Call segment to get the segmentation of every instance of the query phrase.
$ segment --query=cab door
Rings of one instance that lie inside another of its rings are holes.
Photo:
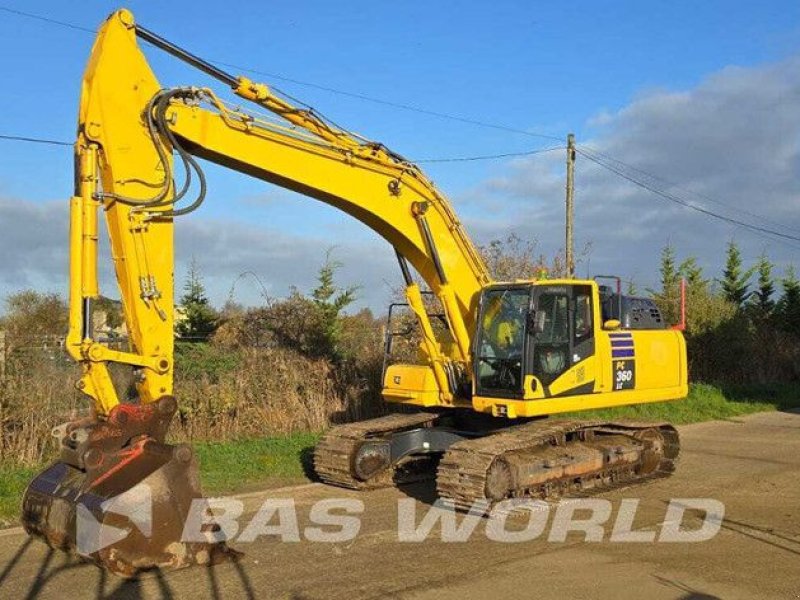
[[[595,341],[593,315],[592,285],[576,284],[572,285],[551,285],[535,286],[532,316],[533,325],[528,332],[528,350],[526,360],[526,373],[535,376],[544,387],[545,396],[570,395],[592,392],[594,387],[594,371]]]

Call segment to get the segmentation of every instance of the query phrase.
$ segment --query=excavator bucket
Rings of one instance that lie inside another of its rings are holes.
[[[167,397],[152,405],[121,405],[112,410],[107,419],[87,423],[67,425],[58,433],[63,434],[61,458],[41,473],[29,484],[23,499],[23,524],[29,534],[40,537],[53,548],[78,554],[123,577],[132,577],[141,571],[151,569],[175,569],[195,564],[210,565],[238,555],[222,542],[215,540],[215,531],[203,531],[187,537],[184,530],[191,511],[203,503],[193,505],[193,500],[201,498],[198,465],[190,446],[165,444],[163,439],[175,408],[174,398]]]

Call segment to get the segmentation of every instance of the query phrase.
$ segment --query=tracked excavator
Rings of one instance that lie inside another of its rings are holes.
[[[203,539],[184,540],[181,532],[194,500],[202,497],[195,454],[190,446],[170,444],[165,437],[178,404],[172,394],[174,361],[173,234],[175,222],[199,207],[207,192],[200,158],[335,206],[377,232],[395,249],[409,307],[418,325],[421,359],[416,365],[386,361],[382,394],[388,404],[404,408],[384,417],[332,427],[314,450],[314,466],[321,481],[356,490],[434,477],[439,496],[457,509],[487,508],[511,498],[553,499],[565,494],[590,493],[670,475],[679,452],[678,434],[670,424],[546,417],[590,409],[680,399],[687,395],[686,349],[681,329],[667,325],[652,300],[628,297],[599,279],[540,279],[494,282],[448,201],[416,165],[382,145],[338,127],[308,107],[295,104],[266,85],[228,73],[135,23],[132,13],[124,9],[110,15],[98,32],[82,82],[77,137],[74,147],[75,190],[70,202],[70,281],[68,351],[83,370],[76,387],[93,401],[92,415],[54,429],[62,450],[59,459],[30,482],[23,499],[23,525],[56,549],[76,552],[125,577],[142,570],[212,563],[232,555],[211,529]],[[127,350],[112,349],[92,329],[92,303],[98,296],[98,244],[100,215],[105,220],[129,338]],[[141,41],[174,56],[228,87],[247,108],[234,106],[207,87],[162,88],[137,43]],[[136,401],[123,401],[108,372],[111,364],[129,366],[135,375]],[[438,300],[442,314],[431,315],[425,292]],[[387,358],[395,335],[389,322],[386,346]]]

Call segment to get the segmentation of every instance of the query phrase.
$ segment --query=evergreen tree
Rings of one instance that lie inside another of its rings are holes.
[[[356,299],[357,286],[341,289],[335,282],[335,272],[341,267],[341,263],[333,260],[329,249],[325,262],[320,269],[317,279],[319,284],[312,292],[312,300],[320,312],[322,323],[322,332],[328,353],[332,356],[338,356],[338,350],[341,333],[341,312]]]
[[[669,243],[662,249],[660,270],[661,278],[661,295],[666,299],[671,299],[676,297],[677,287],[679,276],[676,267],[674,247]]]
[[[698,265],[695,257],[689,257],[682,262],[678,268],[678,272],[679,276],[685,279],[688,289],[692,292],[699,293],[708,291],[709,281],[703,277],[703,271],[702,266]]]
[[[209,303],[198,265],[194,257],[191,262],[184,287],[184,293],[181,299],[181,307],[185,316],[176,325],[177,332],[181,337],[205,339],[214,332],[218,324],[218,313]]]
[[[662,250],[661,255],[661,262],[659,271],[661,275],[661,287],[660,291],[648,290],[654,297],[658,303],[663,316],[667,322],[675,322],[678,312],[678,303],[679,297],[678,292],[679,274],[676,265],[676,260],[674,248],[669,242]]]
[[[775,285],[772,273],[773,265],[763,253],[756,266],[758,275],[758,288],[751,297],[754,305],[762,317],[766,317],[771,314],[775,306],[773,298],[775,291]]]
[[[783,329],[800,336],[800,282],[797,278],[794,268],[791,265],[787,270],[786,274],[782,281],[783,294],[779,302],[777,309]]]
[[[747,270],[743,270],[741,254],[737,244],[733,241],[728,243],[725,268],[723,272],[722,289],[725,298],[739,308],[748,296],[749,281],[753,274],[755,269],[751,268]]]

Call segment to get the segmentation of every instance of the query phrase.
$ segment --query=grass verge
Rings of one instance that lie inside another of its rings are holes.
[[[214,443],[199,443],[194,445],[200,464],[201,476],[204,494],[214,495],[247,491],[251,489],[300,483],[307,481],[306,472],[310,465],[311,451],[321,434],[303,432],[285,436]],[[0,526],[7,526],[18,521],[22,495],[28,483],[44,466],[21,466],[10,463],[0,464]]]
[[[573,418],[602,419],[628,419],[665,421],[675,424],[685,424],[713,420],[722,420],[759,412],[800,408],[800,386],[784,384],[767,386],[723,387],[707,384],[697,383],[690,385],[690,391],[686,400],[636,405],[569,413],[565,415]]]
[[[275,485],[287,485],[304,481],[310,465],[312,449],[319,439],[321,434],[311,433],[296,433],[286,436],[213,443],[204,443],[195,445],[200,463],[202,483],[205,493],[214,494],[245,491],[249,488],[269,482]]]
[[[18,520],[22,495],[29,482],[40,469],[39,467],[29,467],[10,464],[0,464],[0,526],[10,525]]]
[[[288,485],[305,481],[310,462],[311,450],[321,436],[316,433],[296,433],[287,436],[262,438],[215,443],[199,443],[195,445],[200,462],[204,492],[208,494],[221,494],[245,491],[270,485]],[[571,415],[582,418],[660,420],[681,424],[721,419],[728,419],[757,412],[800,408],[800,387],[788,385],[739,387],[722,388],[706,384],[692,384],[687,400],[580,412]],[[21,496],[28,482],[41,467],[21,466],[8,463],[0,465],[0,524],[9,524],[18,519]]]

